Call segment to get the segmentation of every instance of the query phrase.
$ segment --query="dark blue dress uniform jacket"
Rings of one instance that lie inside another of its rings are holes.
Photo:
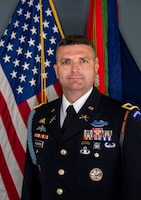
[[[95,87],[93,92],[79,112],[74,118],[66,132],[63,135],[60,126],[60,112],[61,98],[46,104],[40,106],[32,111],[29,118],[28,133],[28,140],[23,187],[22,194],[22,200],[89,200],[94,199],[103,200],[141,200],[141,115],[139,110],[135,109],[130,112],[127,118],[122,149],[119,143],[121,130],[126,110],[122,108],[120,103],[101,94],[99,92]]]

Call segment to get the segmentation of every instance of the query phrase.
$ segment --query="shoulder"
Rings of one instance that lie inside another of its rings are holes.
[[[38,105],[34,106],[33,111],[34,109],[37,113],[39,110],[39,112],[44,110],[45,109],[49,109],[49,110],[58,105],[60,101],[60,97],[59,99],[57,99],[47,103],[42,103]]]
[[[141,122],[141,114],[140,107],[136,105],[134,105],[130,103],[126,103],[122,105],[122,108],[126,110],[126,113],[129,113],[130,117],[134,119],[140,119]]]

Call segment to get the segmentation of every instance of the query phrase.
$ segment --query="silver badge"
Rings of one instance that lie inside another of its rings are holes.
[[[90,150],[86,147],[88,146],[84,146],[83,149],[80,150],[80,153],[86,155],[90,154]]]
[[[103,145],[107,148],[115,148],[116,144],[115,143],[111,143],[107,142]]]

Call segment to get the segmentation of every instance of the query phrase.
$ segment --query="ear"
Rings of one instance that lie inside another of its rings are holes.
[[[95,63],[95,69],[96,75],[98,73],[99,67],[99,61],[97,57],[96,56]]]
[[[54,67],[53,65],[55,73],[58,80],[58,75],[57,64],[54,64]]]

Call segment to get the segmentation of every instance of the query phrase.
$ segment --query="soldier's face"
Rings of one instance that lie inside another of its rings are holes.
[[[76,44],[76,45],[62,46],[58,47],[56,58],[57,62],[58,63],[54,65],[55,72],[58,79],[62,86],[63,92],[70,91],[78,91],[84,93],[88,91],[93,85],[95,80],[95,77],[98,71],[99,65],[95,60],[95,55],[93,50],[91,46],[80,44]]]

